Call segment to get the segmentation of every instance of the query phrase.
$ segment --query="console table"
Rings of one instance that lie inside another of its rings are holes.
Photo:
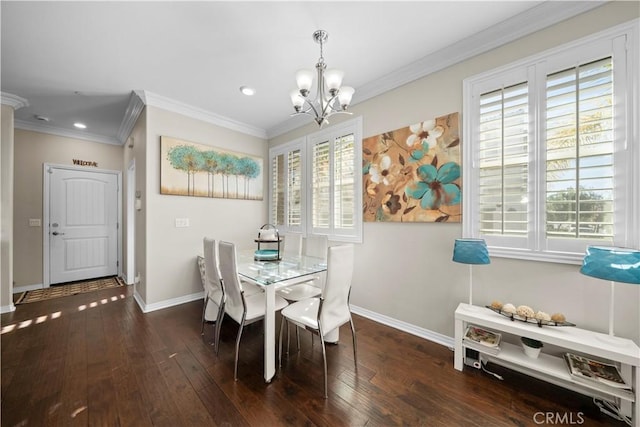
[[[560,327],[546,326],[540,327],[536,324],[512,320],[487,308],[461,303],[455,311],[455,345],[454,368],[462,372],[464,365],[465,347],[463,337],[468,324],[474,325],[520,337],[524,336],[535,339],[547,344],[559,347],[564,350],[616,363],[619,367],[624,380],[632,386],[632,390],[619,389],[598,383],[591,384],[579,383],[572,380],[562,356],[543,353],[536,359],[526,356],[519,345],[502,342],[498,354],[485,353],[475,345],[473,349],[482,353],[484,359],[531,376],[586,395],[614,402],[620,407],[623,414],[631,417],[634,426],[640,427],[640,403],[637,395],[640,388],[640,347],[630,340],[574,327]]]

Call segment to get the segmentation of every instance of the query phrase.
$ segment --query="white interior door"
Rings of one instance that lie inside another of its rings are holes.
[[[54,284],[105,276],[116,275],[118,271],[117,259],[118,255],[118,176],[112,173],[66,169],[50,168],[49,233],[50,283]]]

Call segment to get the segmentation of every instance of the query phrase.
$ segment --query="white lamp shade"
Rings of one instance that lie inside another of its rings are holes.
[[[296,80],[299,91],[309,91],[312,85],[313,81],[313,71],[309,70],[298,70],[296,73]]]
[[[338,96],[340,105],[343,106],[347,106],[351,103],[352,97],[355,91],[353,87],[345,86],[340,89]]]
[[[328,69],[324,75],[325,77],[325,82],[328,89],[331,90],[333,89],[336,90],[340,88],[344,74],[341,70],[333,69]]]
[[[291,101],[294,107],[302,107],[304,104],[304,98],[303,98],[298,90],[293,90],[290,95],[291,99]]]

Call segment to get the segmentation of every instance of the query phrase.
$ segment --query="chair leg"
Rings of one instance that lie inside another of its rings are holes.
[[[289,329],[288,327],[288,323],[285,317],[281,315],[281,322],[279,334],[279,368],[281,368],[282,364],[281,365],[282,355],[282,344],[283,334],[284,324],[287,323],[287,330]]]
[[[297,347],[297,351],[299,352],[301,348],[300,343],[300,336],[299,331],[300,329],[297,325],[296,328],[296,333]]]
[[[290,353],[290,327],[287,321],[287,349],[286,351],[287,357]]]
[[[244,320],[243,318],[241,323],[240,323],[237,337],[236,342],[235,360],[234,369],[234,380],[237,381],[238,379],[237,373],[238,369],[239,343],[240,344],[241,337],[244,326]]]
[[[208,295],[205,299],[203,307],[202,318],[201,335],[204,335],[205,317],[206,310],[208,303],[209,300]]]
[[[219,307],[218,315],[216,320],[214,340],[214,344],[216,355],[218,355],[219,349],[219,342],[221,330],[221,326],[224,316],[224,304],[221,304]]]
[[[323,364],[324,368],[324,398],[327,399],[328,397],[328,389],[327,368],[325,344],[326,343],[324,343],[322,327],[320,326],[319,328],[321,344],[322,346]]]
[[[355,328],[352,320],[350,317],[350,322],[352,337],[353,342],[354,358],[355,371],[357,372],[357,350],[356,337]]]

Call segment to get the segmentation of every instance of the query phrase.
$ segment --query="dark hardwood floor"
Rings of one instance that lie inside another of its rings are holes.
[[[246,426],[397,426],[536,426],[550,412],[556,421],[587,426],[621,426],[626,425],[600,413],[588,398],[519,374],[493,366],[505,379],[500,381],[478,370],[467,369],[462,373],[453,369],[453,351],[442,346],[393,329],[359,316],[354,316],[358,340],[358,372],[354,371],[352,346],[348,325],[341,330],[341,343],[327,346],[329,378],[329,399],[323,399],[322,351],[316,338],[313,348],[309,333],[301,333],[302,350],[283,360],[283,368],[269,385],[262,378],[262,323],[247,327],[242,338],[238,382],[233,379],[234,348],[237,325],[227,318],[223,324],[219,356],[215,355],[210,344],[213,329],[208,325],[204,341],[199,333],[202,302],[198,301],[146,314],[141,313],[133,298],[130,286],[17,306],[16,312],[1,315],[1,422],[2,426]]]

